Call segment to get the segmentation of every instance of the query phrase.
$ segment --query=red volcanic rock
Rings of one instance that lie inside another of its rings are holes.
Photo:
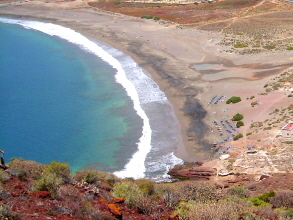
[[[126,200],[123,198],[113,198],[112,201],[114,203],[122,203]]]
[[[45,198],[50,197],[51,193],[50,195],[50,192],[46,191],[40,191],[36,192],[32,192],[31,195],[42,198]]]
[[[267,174],[263,174],[260,176],[260,180],[266,179],[271,177],[271,176]]]
[[[216,174],[216,170],[215,168],[205,167],[190,167],[192,168],[187,168],[179,170],[173,169],[172,169],[167,173],[170,175],[174,177],[181,178],[200,179],[204,179],[209,180],[211,176],[215,176]]]
[[[23,186],[19,184],[15,184],[14,187],[16,189],[23,189],[24,187]]]
[[[108,208],[111,213],[117,216],[121,216],[122,214],[119,208],[120,207],[118,207],[114,204],[108,204]]]

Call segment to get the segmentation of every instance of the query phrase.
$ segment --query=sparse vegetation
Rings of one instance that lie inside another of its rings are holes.
[[[238,128],[245,125],[244,124],[242,121],[241,121],[237,121],[236,126]]]
[[[233,116],[233,121],[239,121],[243,119],[245,117],[241,114],[238,113]]]
[[[142,19],[153,19],[153,16],[141,16]]]
[[[247,131],[246,136],[252,135],[252,132],[248,132]]]
[[[241,101],[241,98],[236,96],[233,96],[227,100],[226,103],[227,104],[233,103],[237,103]]]
[[[235,141],[243,137],[243,134],[239,133],[240,134],[235,135],[233,138],[234,142]]]
[[[24,181],[23,177],[10,174],[10,172],[2,172],[7,175],[2,184],[0,198],[6,198],[0,208],[0,216],[6,219],[21,219],[21,217],[30,215],[31,212],[36,213],[40,210],[50,210],[37,215],[44,220],[48,215],[52,218],[57,217],[61,219],[69,216],[73,219],[115,219],[127,218],[146,219],[146,217],[153,219],[159,219],[176,215],[183,219],[200,219],[204,218],[213,219],[221,219],[232,218],[242,216],[253,216],[262,218],[278,218],[286,216],[291,216],[292,212],[293,202],[292,198],[293,192],[292,190],[273,192],[275,191],[269,191],[260,195],[256,196],[243,185],[237,185],[231,186],[227,189],[222,188],[218,188],[214,185],[200,181],[182,181],[171,183],[156,183],[146,179],[130,180],[125,180],[116,178],[113,187],[108,184],[107,180],[110,174],[98,171],[90,170],[80,171],[73,175],[68,170],[68,164],[54,162],[49,165],[44,167],[44,171],[40,178],[36,180],[33,178],[34,172],[29,172],[25,169],[27,174]],[[18,204],[29,208],[28,213],[20,209],[14,204],[12,210],[9,206],[12,202],[12,197],[16,200]],[[227,170],[232,171],[236,158],[229,158],[228,163]],[[15,164],[19,163],[34,165],[38,170],[39,166],[35,163],[18,160]],[[30,193],[23,195],[23,190],[31,184]],[[73,176],[75,183],[66,181],[69,177]],[[13,196],[5,192],[12,189],[13,191]],[[32,201],[36,201],[33,205],[27,206]],[[18,171],[14,166],[13,171]],[[241,134],[237,135],[240,139]],[[191,162],[188,166],[192,166]]]
[[[238,43],[234,44],[234,47],[237,48],[243,48],[248,47],[248,45],[244,43]]]
[[[262,47],[266,49],[268,50],[271,50],[276,48],[276,45],[266,45]]]

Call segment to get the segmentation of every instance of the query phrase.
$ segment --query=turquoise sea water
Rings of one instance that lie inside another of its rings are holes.
[[[74,171],[81,169],[99,169],[107,171],[117,171],[123,168],[131,156],[137,149],[137,143],[142,134],[142,119],[138,116],[133,108],[133,103],[126,93],[122,86],[115,81],[115,69],[99,58],[62,39],[17,25],[0,23],[0,149],[5,150],[6,161],[12,158],[22,158],[48,164],[52,161],[68,162]]]

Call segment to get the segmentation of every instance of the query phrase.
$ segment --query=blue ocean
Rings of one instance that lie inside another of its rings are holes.
[[[31,21],[26,21],[0,18],[0,149],[5,150],[6,161],[12,158],[21,158],[47,164],[53,161],[66,162],[70,164],[71,169],[75,172],[81,169],[97,169],[114,173],[122,177],[148,178],[163,179],[169,167],[181,162],[173,153],[180,140],[177,123],[170,104],[164,94],[158,87],[130,57],[100,42],[96,42],[70,29],[53,24]],[[158,123],[169,118],[170,123]],[[168,126],[168,132],[163,126]]]

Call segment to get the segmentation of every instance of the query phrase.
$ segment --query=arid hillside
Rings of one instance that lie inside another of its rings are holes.
[[[0,199],[0,219],[22,219],[26,220],[37,219],[41,220],[46,219],[139,219],[143,220],[148,219],[249,219],[288,219],[292,217],[293,209],[293,187],[291,183],[292,175],[288,174],[259,176],[241,175],[211,181],[207,180],[195,180],[191,178],[171,183],[155,183],[148,180],[119,179],[112,175],[98,171],[79,171],[75,174],[71,174],[68,164],[53,162],[49,165],[44,165],[29,161],[15,159],[9,164],[10,168],[5,171],[0,171],[1,182]]]

